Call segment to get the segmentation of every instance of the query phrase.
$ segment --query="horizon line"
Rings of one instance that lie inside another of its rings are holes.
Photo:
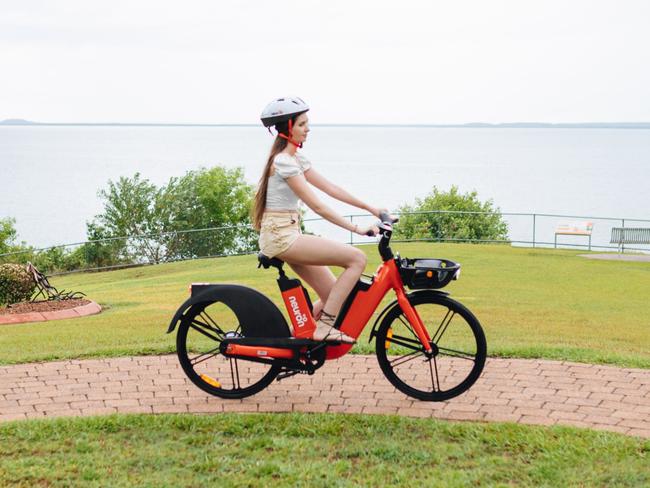
[[[478,122],[469,122],[467,123],[315,123],[310,125],[317,127],[403,127],[416,128],[420,127],[427,128],[650,128],[650,122],[502,122],[498,123]],[[170,127],[257,127],[261,124],[251,123],[177,123],[171,122],[167,123],[145,122],[37,122],[16,118],[0,121],[0,126],[110,126],[127,127],[131,126]]]

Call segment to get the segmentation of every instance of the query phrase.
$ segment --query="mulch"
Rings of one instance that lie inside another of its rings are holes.
[[[71,309],[91,303],[91,301],[86,299],[72,299],[68,300],[55,300],[31,302],[25,302],[9,305],[6,307],[0,308],[0,315],[16,314],[20,314],[36,312],[48,312]]]

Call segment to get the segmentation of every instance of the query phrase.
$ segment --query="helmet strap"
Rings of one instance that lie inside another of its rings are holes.
[[[302,148],[303,147],[302,143],[298,143],[292,139],[293,133],[292,135],[293,124],[291,119],[289,119],[288,124],[288,128],[289,136],[285,135],[285,134],[278,132],[278,136],[286,140],[298,148]]]

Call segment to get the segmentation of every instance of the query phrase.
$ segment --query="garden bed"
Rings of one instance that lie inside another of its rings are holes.
[[[0,315],[13,314],[20,314],[38,312],[38,313],[72,309],[81,306],[82,306],[92,302],[86,299],[71,299],[69,300],[54,300],[30,302],[23,302],[6,306],[7,307],[0,307]]]
[[[0,309],[0,325],[5,324],[14,324],[76,318],[100,313],[102,309],[98,304],[90,300],[84,299],[71,299],[69,300],[55,300],[35,302],[24,302],[16,304]]]

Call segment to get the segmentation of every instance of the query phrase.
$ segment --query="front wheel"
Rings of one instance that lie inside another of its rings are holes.
[[[409,296],[409,302],[415,308],[430,336],[432,353],[427,353],[400,307],[396,304],[383,319],[376,334],[376,353],[380,367],[388,380],[401,392],[418,399],[428,401],[443,401],[461,394],[471,387],[479,377],[484,367],[487,352],[485,336],[478,320],[465,306],[442,294],[421,292]]]

